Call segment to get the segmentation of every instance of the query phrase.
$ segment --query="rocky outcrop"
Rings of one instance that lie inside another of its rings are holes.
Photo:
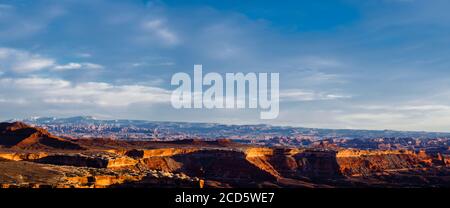
[[[347,150],[342,150],[337,153],[337,159],[342,173],[349,176],[368,175],[375,173],[387,172],[387,171],[410,170],[431,167],[436,163],[435,159],[425,153],[425,151],[420,151],[416,153],[412,151],[402,150],[357,150],[349,149]]]
[[[42,158],[48,156],[48,153],[44,152],[0,152],[0,158],[4,158],[4,159],[16,161],[29,160],[34,160]]]
[[[47,131],[43,129],[35,127],[32,127],[20,122],[15,122],[13,123],[0,123],[0,145],[8,148],[25,149],[33,150],[34,149],[59,149],[76,150],[80,150],[84,149],[79,145],[75,143],[52,135]]]
[[[82,167],[102,168],[106,168],[108,164],[108,161],[102,158],[90,157],[85,155],[79,154],[54,154],[56,155],[51,155],[35,160],[34,162],[46,164],[59,165],[69,166]]]
[[[203,150],[181,155],[176,155],[172,157],[176,162],[183,164],[179,171],[183,172],[190,176],[205,178],[227,180],[250,180],[254,181],[275,180],[274,176],[256,166],[247,160],[246,159],[246,155],[242,152],[236,151],[214,150]]]
[[[144,188],[155,187],[160,188],[169,187],[192,188],[204,188],[204,181],[198,178],[194,177],[190,177],[182,173],[175,174],[168,172],[155,171],[151,171],[150,173],[142,177],[138,180],[129,180],[122,183],[116,183],[107,187],[120,188],[127,187],[140,188]]]
[[[342,149],[337,152],[336,156],[340,158],[347,157],[362,157],[367,156],[384,155],[407,154],[414,155],[416,154],[412,151],[406,150],[368,150],[350,149]]]
[[[450,166],[450,155],[442,155],[442,160],[443,158],[444,163],[446,166]]]
[[[200,150],[196,148],[160,148],[158,149],[146,149],[140,150],[134,149],[123,152],[124,155],[134,158],[142,158],[159,157],[163,157],[172,156],[180,154],[186,154],[194,152]]]
[[[327,178],[334,177],[338,177],[341,175],[339,170],[334,151],[324,151],[302,150],[294,148],[277,148],[273,149],[269,148],[251,148],[246,151],[248,160],[260,168],[268,172],[277,177],[291,178],[314,177],[312,178],[327,177]]]
[[[246,159],[254,165],[278,178],[301,178],[305,177],[312,178],[338,178],[344,176],[352,176],[369,175],[377,173],[408,170],[413,170],[423,168],[445,166],[445,157],[439,154],[435,157],[429,155],[423,151],[416,152],[405,150],[370,150],[342,149],[338,151],[306,149],[302,150],[297,149],[275,148],[250,148],[245,151],[247,156]]]
[[[34,162],[47,164],[60,165],[80,167],[103,168],[114,169],[127,168],[134,167],[139,161],[133,159],[129,157],[113,155],[99,154],[92,155],[78,154],[56,154],[50,155],[34,160]]]
[[[52,154],[32,161],[38,163],[67,166],[95,168],[114,169],[136,169],[154,171],[160,171],[176,173],[184,173],[192,177],[213,178],[218,178],[228,180],[256,180],[260,181],[267,180],[275,180],[274,176],[256,166],[247,160],[243,152],[228,150],[200,150],[191,148],[187,149],[163,148],[162,149],[142,150],[135,150],[123,151],[119,154],[109,152],[66,154]]]
[[[341,172],[339,168],[339,165],[336,159],[336,152],[332,151],[307,150],[293,156],[297,160],[298,167],[298,171],[300,175],[309,177],[314,178],[322,178],[324,179],[341,177]]]
[[[178,171],[182,168],[183,164],[181,162],[177,162],[177,161],[170,157],[165,156],[161,157],[154,156],[154,157],[145,158],[140,160],[139,161],[139,167],[141,167],[152,170],[157,170],[161,171],[174,172]]]
[[[269,173],[275,177],[280,179],[281,175],[275,168],[274,168],[270,162],[270,158],[274,156],[274,150],[270,148],[249,148],[245,150],[246,158],[246,160],[262,170],[263,170]]]
[[[173,173],[164,171],[131,169],[119,169],[99,168],[68,166],[64,166],[23,161],[16,161],[0,159],[0,188],[93,188],[122,187],[193,187],[197,188],[202,186],[205,182],[195,177],[190,177],[182,173]]]
[[[129,168],[134,167],[137,163],[138,165],[139,161],[129,157],[116,157],[112,158],[107,158],[108,163],[106,168],[112,169],[116,169]]]

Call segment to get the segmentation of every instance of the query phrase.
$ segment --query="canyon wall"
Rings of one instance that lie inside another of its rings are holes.
[[[315,177],[324,177],[329,178],[341,176],[338,165],[336,161],[335,152],[325,151],[304,150],[293,148],[277,148],[273,149],[265,148],[251,148],[246,151],[247,155],[246,159],[258,167],[268,172],[277,177],[292,178]]]
[[[266,171],[277,177],[294,178],[308,177],[311,178],[332,178],[344,176],[352,176],[367,175],[391,171],[409,170],[424,169],[434,167],[446,166],[446,157],[439,154],[435,157],[427,154],[423,151],[416,153],[412,151],[404,150],[364,150],[348,149],[335,151],[327,150],[320,150],[287,148],[250,148],[246,150],[246,159],[261,169]]]
[[[443,160],[427,154],[423,151],[416,152],[405,150],[358,150],[348,149],[339,151],[336,156],[341,172],[346,175],[351,176],[368,175],[374,173],[393,171],[406,170],[426,169],[432,167],[446,166]]]

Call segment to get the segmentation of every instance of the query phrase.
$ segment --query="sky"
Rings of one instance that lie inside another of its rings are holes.
[[[105,0],[0,0],[0,120],[38,116],[65,117],[87,115],[105,119],[137,119],[167,121],[211,122],[233,124],[266,124],[326,128],[417,130],[450,132],[450,12],[450,0],[330,0],[314,1],[298,0],[276,1],[252,0],[208,1],[192,0],[183,1]],[[277,119],[260,121],[258,109],[174,109],[170,103],[170,95],[174,87],[170,85],[171,76],[178,72],[193,73],[193,64],[202,64],[204,72],[232,73],[237,72],[280,72],[280,113]]]

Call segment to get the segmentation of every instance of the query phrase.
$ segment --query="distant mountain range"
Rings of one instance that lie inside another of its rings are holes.
[[[224,137],[231,138],[235,137],[240,138],[244,137],[249,138],[255,138],[279,136],[295,136],[302,135],[316,137],[320,139],[327,138],[338,138],[358,139],[384,137],[382,138],[394,137],[429,138],[450,137],[450,133],[415,131],[374,130],[333,129],[308,128],[283,126],[274,126],[262,124],[256,125],[231,125],[212,123],[169,122],[137,120],[101,120],[91,116],[78,116],[67,118],[43,117],[36,117],[24,119],[15,119],[9,121],[21,121],[29,124],[47,127],[50,131],[60,129],[80,128],[75,132],[83,132],[83,127],[92,126],[101,126],[103,131],[112,131],[109,133],[120,132],[151,134],[157,132],[164,135],[181,134],[196,136],[207,138],[219,138]]]

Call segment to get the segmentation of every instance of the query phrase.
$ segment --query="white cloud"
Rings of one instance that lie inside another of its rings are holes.
[[[26,99],[29,104],[40,103],[54,104],[64,106],[64,104],[78,104],[94,106],[113,107],[125,107],[134,103],[147,103],[149,104],[170,102],[170,92],[164,89],[160,88],[142,85],[113,85],[108,83],[98,82],[73,83],[69,81],[61,79],[34,77],[28,78],[16,78],[18,79],[6,78],[0,79],[0,86],[2,90],[0,93],[0,98],[5,102],[9,100],[12,101],[19,99]]]
[[[289,69],[289,76],[284,77],[285,82],[296,84],[294,86],[301,88],[309,87],[314,86],[323,86],[327,85],[330,87],[336,88],[338,84],[339,85],[347,84],[350,77],[350,74],[345,73],[345,69],[353,68],[350,63],[347,63],[339,58],[335,57],[323,56],[308,56],[295,56],[284,58],[280,64],[280,66],[284,68]]]
[[[345,111],[333,116],[341,125],[351,127],[349,128],[380,129],[411,130],[442,131],[448,131],[448,124],[450,121],[450,106],[441,104],[402,104],[380,105],[353,106],[351,111]]]
[[[27,51],[10,48],[0,48],[0,70],[8,71],[6,70],[12,71],[16,73],[27,73],[34,72],[42,70],[47,69],[55,71],[62,71],[78,69],[101,69],[105,68],[102,65],[94,63],[86,62],[76,63],[78,62],[71,62],[67,64],[58,65],[54,59],[42,56],[38,54],[34,54]]]
[[[53,70],[58,71],[62,71],[78,69],[100,69],[104,68],[103,66],[98,64],[86,62],[80,63],[70,62],[72,63],[70,63],[63,65],[57,65],[52,68]]]
[[[421,105],[376,105],[358,106],[358,108],[369,110],[396,111],[416,111],[414,112],[423,111],[450,111],[450,107],[449,105],[435,104],[423,104]]]
[[[407,106],[401,106],[393,109],[412,111],[448,111],[450,110],[450,106],[446,105],[409,105]]]
[[[169,46],[178,44],[179,43],[179,39],[175,33],[168,28],[164,21],[160,19],[155,19],[157,20],[144,21],[146,22],[142,23],[142,28],[149,33],[152,37],[152,38],[156,38],[161,41],[163,41],[164,46],[165,45],[169,45]]]
[[[361,121],[380,122],[386,123],[387,122],[394,121],[398,119],[403,119],[407,118],[406,116],[402,114],[386,113],[355,113],[353,114],[344,115],[339,118],[344,121],[356,122]]]
[[[61,71],[67,70],[78,69],[82,68],[82,65],[79,63],[69,63],[65,65],[58,65],[53,68],[54,70]]]
[[[82,58],[88,58],[92,57],[92,54],[83,52],[79,53],[76,53],[75,56]]]
[[[30,52],[15,49],[7,48],[0,48],[0,66],[2,70],[11,70],[18,73],[25,73],[37,71],[48,68],[54,65],[56,63],[53,59],[41,56],[41,55],[29,53]]]
[[[363,112],[344,113],[340,115],[335,115],[336,121],[338,121],[341,126],[346,126],[350,128],[361,129],[383,129],[406,130],[412,130],[419,131],[417,130],[436,131],[448,131],[448,124],[450,121],[450,110],[445,111],[431,111],[424,113],[419,113],[412,111],[393,111],[375,112],[371,111]]]
[[[300,58],[299,62],[300,66],[301,66],[314,69],[329,69],[338,68],[344,66],[344,64],[339,61],[339,60],[331,58],[316,56],[306,56],[308,57],[304,57]]]
[[[286,90],[282,90],[280,93],[280,97],[281,101],[305,101],[326,100],[334,100],[338,99],[351,98],[351,96],[347,95],[338,94],[323,92],[310,91],[301,89],[290,89]]]
[[[133,67],[151,66],[174,66],[175,64],[175,62],[168,61],[166,62],[153,63],[143,62],[139,62],[131,63],[130,65]]]

